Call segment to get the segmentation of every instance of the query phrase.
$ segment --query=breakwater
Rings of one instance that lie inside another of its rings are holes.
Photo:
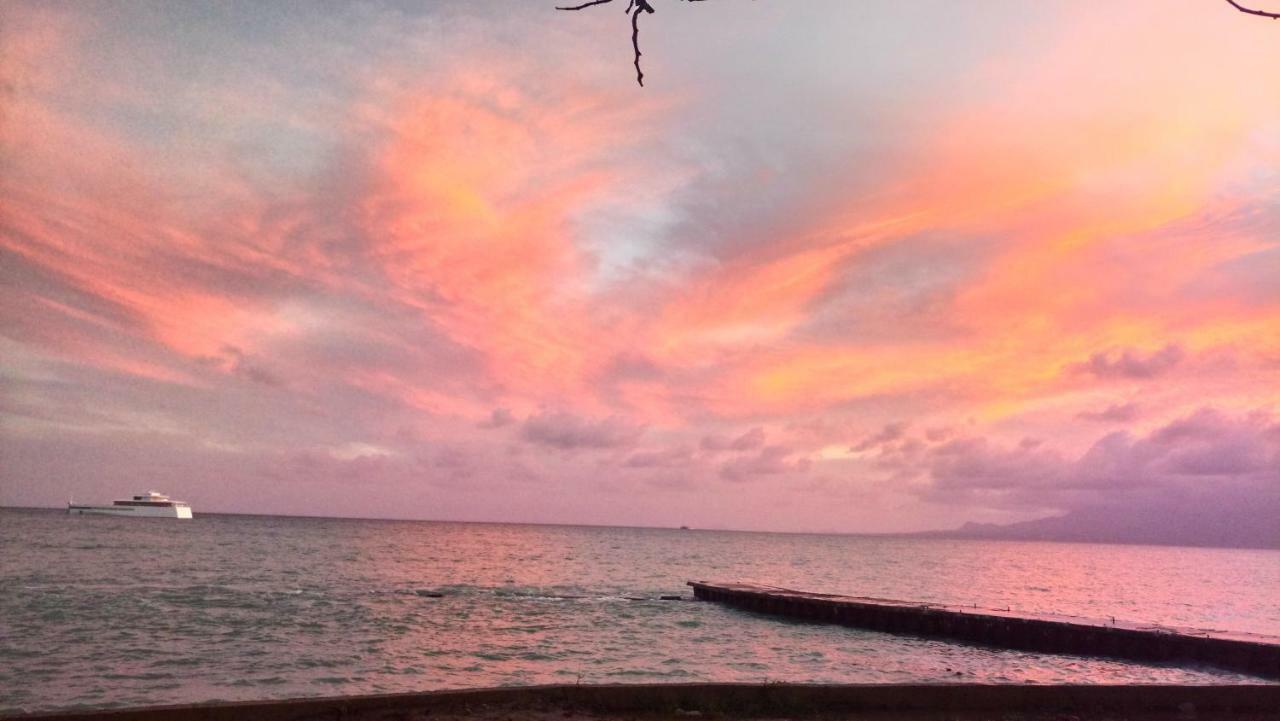
[[[1207,631],[1061,616],[1027,615],[1005,610],[813,593],[756,584],[689,581],[697,598],[756,612],[839,624],[880,631],[949,639],[1029,651],[1111,657],[1145,662],[1202,664],[1272,679],[1280,679],[1280,639],[1254,634]]]

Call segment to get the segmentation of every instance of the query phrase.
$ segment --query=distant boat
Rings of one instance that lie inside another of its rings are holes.
[[[193,517],[190,505],[184,501],[172,500],[167,496],[154,491],[150,491],[145,494],[132,496],[129,500],[116,500],[109,506],[78,505],[68,503],[68,514],[75,515],[89,514],[157,518],[168,518],[189,519]]]
[[[680,525],[680,530],[690,530],[689,526],[682,525],[681,527]]]

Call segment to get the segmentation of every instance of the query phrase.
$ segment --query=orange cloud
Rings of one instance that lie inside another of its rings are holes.
[[[1223,67],[1266,67],[1280,63],[1280,46],[1239,41],[1237,27],[1205,27],[1194,13],[1170,13],[1153,31],[1137,9],[1074,9],[1053,43],[1024,57],[990,64],[965,81],[980,89],[976,98],[932,122],[911,163],[898,167],[879,203],[815,220],[815,240],[757,265],[731,266],[724,279],[667,314],[712,328],[761,330],[738,340],[771,346],[727,373],[719,392],[724,411],[739,414],[816,409],[860,397],[940,391],[1004,415],[1059,389],[1061,367],[1099,349],[1130,346],[1155,348],[1181,338],[1192,352],[1243,341],[1280,320],[1278,311],[1233,307],[1231,300],[1182,297],[1180,290],[1208,268],[1265,246],[1261,238],[1235,235],[1218,220],[1250,200],[1224,201],[1218,194],[1250,169],[1280,164],[1276,147],[1258,144],[1259,130],[1280,128],[1280,97],[1261,83],[1237,82],[1223,75]],[[886,227],[892,235],[875,241],[889,245],[920,231],[998,239],[980,274],[961,287],[946,311],[962,335],[921,344],[831,339],[816,345],[788,334],[810,316],[825,291],[856,265],[848,246],[827,240],[858,224]]]
[[[376,182],[362,205],[364,230],[375,245],[373,250],[401,300],[414,306],[458,342],[482,351],[497,382],[516,394],[581,402],[583,381],[608,357],[609,331],[596,325],[590,290],[591,261],[577,242],[576,219],[593,206],[626,197],[631,181],[625,166],[606,161],[631,143],[632,132],[653,110],[642,105],[626,113],[608,110],[607,98],[571,88],[554,99],[538,98],[472,70],[402,100],[400,112],[390,121],[391,141],[378,153]]]

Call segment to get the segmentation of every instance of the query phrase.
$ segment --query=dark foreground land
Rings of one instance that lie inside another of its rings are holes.
[[[232,703],[217,703],[114,710],[50,713],[4,717],[29,721],[304,721],[640,721],[721,721],[727,719],[812,719],[816,721],[904,719],[910,721],[1064,721],[1154,719],[1269,721],[1280,719],[1280,685],[1232,686],[1095,686],[923,685],[678,684],[674,685],[550,686]]]

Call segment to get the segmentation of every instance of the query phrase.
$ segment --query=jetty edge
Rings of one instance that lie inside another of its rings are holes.
[[[972,721],[1013,718],[1023,721],[1061,721],[1065,718],[1118,720],[1165,718],[1196,719],[1200,721],[1273,719],[1280,704],[1280,685],[1191,686],[1165,685],[794,684],[695,683],[685,684],[554,685],[236,702],[219,702],[98,710],[79,710],[0,716],[7,721],[466,721],[564,721],[573,717],[619,721],[669,718],[683,721],[702,715],[714,718],[837,718]]]
[[[962,641],[982,645],[1037,652],[1107,657],[1151,663],[1204,665],[1280,681],[1280,638],[1255,634],[1203,630],[1052,615],[1029,615],[1006,610],[805,592],[753,583],[689,581],[696,598],[755,612],[886,632]]]

